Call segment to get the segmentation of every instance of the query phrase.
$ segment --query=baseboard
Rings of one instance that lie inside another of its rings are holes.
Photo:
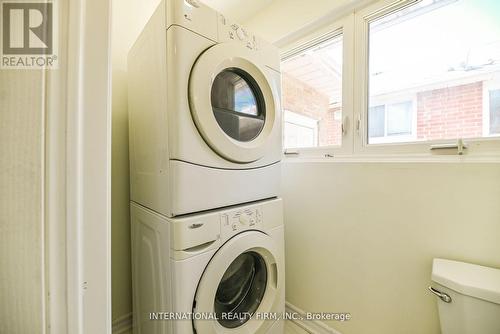
[[[291,319],[289,320],[307,332],[311,334],[341,334],[340,332],[330,327],[321,321],[315,320],[306,321],[298,319]],[[285,308],[287,313],[292,313],[305,314],[306,312],[298,307],[288,302],[286,302]]]
[[[132,313],[129,313],[119,317],[112,322],[112,334],[131,334],[132,330],[132,323],[133,318],[132,317]]]

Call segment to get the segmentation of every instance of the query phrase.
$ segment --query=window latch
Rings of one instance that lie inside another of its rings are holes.
[[[464,143],[463,139],[458,139],[456,143],[452,143],[436,144],[431,145],[430,148],[431,151],[437,150],[441,150],[456,149],[458,155],[462,155],[464,154],[464,150],[467,149],[467,145]]]
[[[288,149],[288,148],[284,150],[284,155],[287,156],[295,156],[299,155],[299,151],[296,149]]]
[[[347,133],[349,119],[348,116],[344,116],[343,120],[342,121],[341,128],[342,134],[344,137]]]

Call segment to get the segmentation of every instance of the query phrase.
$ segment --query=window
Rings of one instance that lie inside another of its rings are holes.
[[[500,89],[496,90],[490,90],[489,93],[489,135],[500,135]]]
[[[313,147],[317,146],[318,134],[318,121],[312,118],[286,110],[284,112],[284,133],[286,133],[284,147],[298,148],[307,147]]]
[[[495,1],[483,0],[424,0],[397,10],[388,10],[387,14],[368,20],[368,81],[367,134],[368,144],[444,140],[455,140],[461,138],[479,138],[489,134],[483,134],[483,123],[488,121],[485,117],[489,118],[489,133],[500,133],[499,92],[490,91],[488,112],[483,112],[483,92],[485,85],[492,77],[500,72],[500,7]],[[397,101],[397,95],[415,95],[414,103]]]
[[[283,110],[285,108],[284,139],[285,148],[321,147],[328,146],[340,146],[342,142],[342,89],[343,55],[343,37],[339,34],[292,55],[282,62]]]
[[[311,24],[304,30],[293,35],[299,37],[284,49],[282,61],[282,90],[284,115],[284,145],[288,153],[307,157],[361,155],[415,154],[412,159],[438,154],[453,154],[450,149],[456,149],[456,153],[463,154],[461,143],[465,143],[465,154],[478,153],[484,156],[500,156],[500,67],[500,0],[380,0],[352,12],[329,25],[323,26],[325,19]]]
[[[369,129],[368,133],[371,141],[376,143],[400,141],[411,139],[414,133],[413,124],[414,113],[412,101],[406,101],[370,107],[368,117]]]

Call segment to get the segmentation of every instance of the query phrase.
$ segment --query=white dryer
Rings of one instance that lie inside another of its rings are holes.
[[[279,189],[281,149],[282,144],[280,93],[280,59],[278,50],[197,0],[163,0],[132,48],[128,56],[131,178],[131,200],[169,217],[263,199],[276,197]]]
[[[132,204],[132,249],[134,334],[283,334],[283,322],[280,318],[285,310],[284,245],[282,207],[281,198],[179,218],[166,218],[138,204]],[[247,317],[248,312],[254,317]]]

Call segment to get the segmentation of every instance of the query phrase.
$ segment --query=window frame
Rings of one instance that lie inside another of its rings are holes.
[[[466,149],[463,156],[450,150],[430,150],[434,146],[457,144],[456,140],[438,140],[407,142],[383,143],[368,144],[368,134],[369,36],[369,23],[381,17],[417,4],[423,0],[379,0],[375,1],[360,2],[359,6],[338,16],[328,15],[286,36],[280,44],[281,52],[281,62],[318,44],[341,34],[343,38],[343,46],[342,121],[344,133],[341,146],[333,146],[285,149],[285,158],[299,158],[312,159],[325,157],[351,160],[384,161],[468,161],[498,161],[500,157],[500,136],[485,136],[483,131],[483,137],[464,139]],[[414,99],[414,107],[416,110],[416,93]],[[416,118],[412,126],[417,126]],[[487,110],[483,101],[483,110]],[[417,118],[417,111],[413,116]],[[461,80],[468,82],[467,78]]]
[[[322,43],[342,35],[343,58],[342,67],[342,127],[343,129],[341,145],[337,146],[305,147],[299,148],[284,148],[284,152],[285,156],[290,155],[304,157],[329,157],[339,155],[348,155],[352,154],[354,145],[353,98],[354,60],[354,14],[350,13],[337,21],[302,37],[287,45],[281,49],[281,62],[285,61]],[[283,139],[284,137],[284,126],[283,127]],[[284,116],[282,121],[284,125]]]
[[[484,81],[483,86],[483,138],[492,138],[500,140],[500,133],[496,134],[490,134],[490,103],[489,92],[496,90],[500,90],[500,73],[492,76],[492,80]]]
[[[438,154],[449,150],[441,150],[433,152],[431,148],[436,146],[456,143],[456,140],[435,140],[416,142],[371,144],[368,143],[368,118],[369,94],[368,90],[369,82],[369,26],[370,22],[394,12],[402,10],[422,1],[420,0],[382,0],[366,7],[355,13],[355,81],[357,84],[354,89],[354,97],[355,101],[354,110],[354,116],[356,120],[356,132],[353,154],[358,155],[402,155],[400,154],[430,156]],[[484,155],[499,155],[500,149],[500,141],[498,136],[464,139],[467,148],[465,154]]]

